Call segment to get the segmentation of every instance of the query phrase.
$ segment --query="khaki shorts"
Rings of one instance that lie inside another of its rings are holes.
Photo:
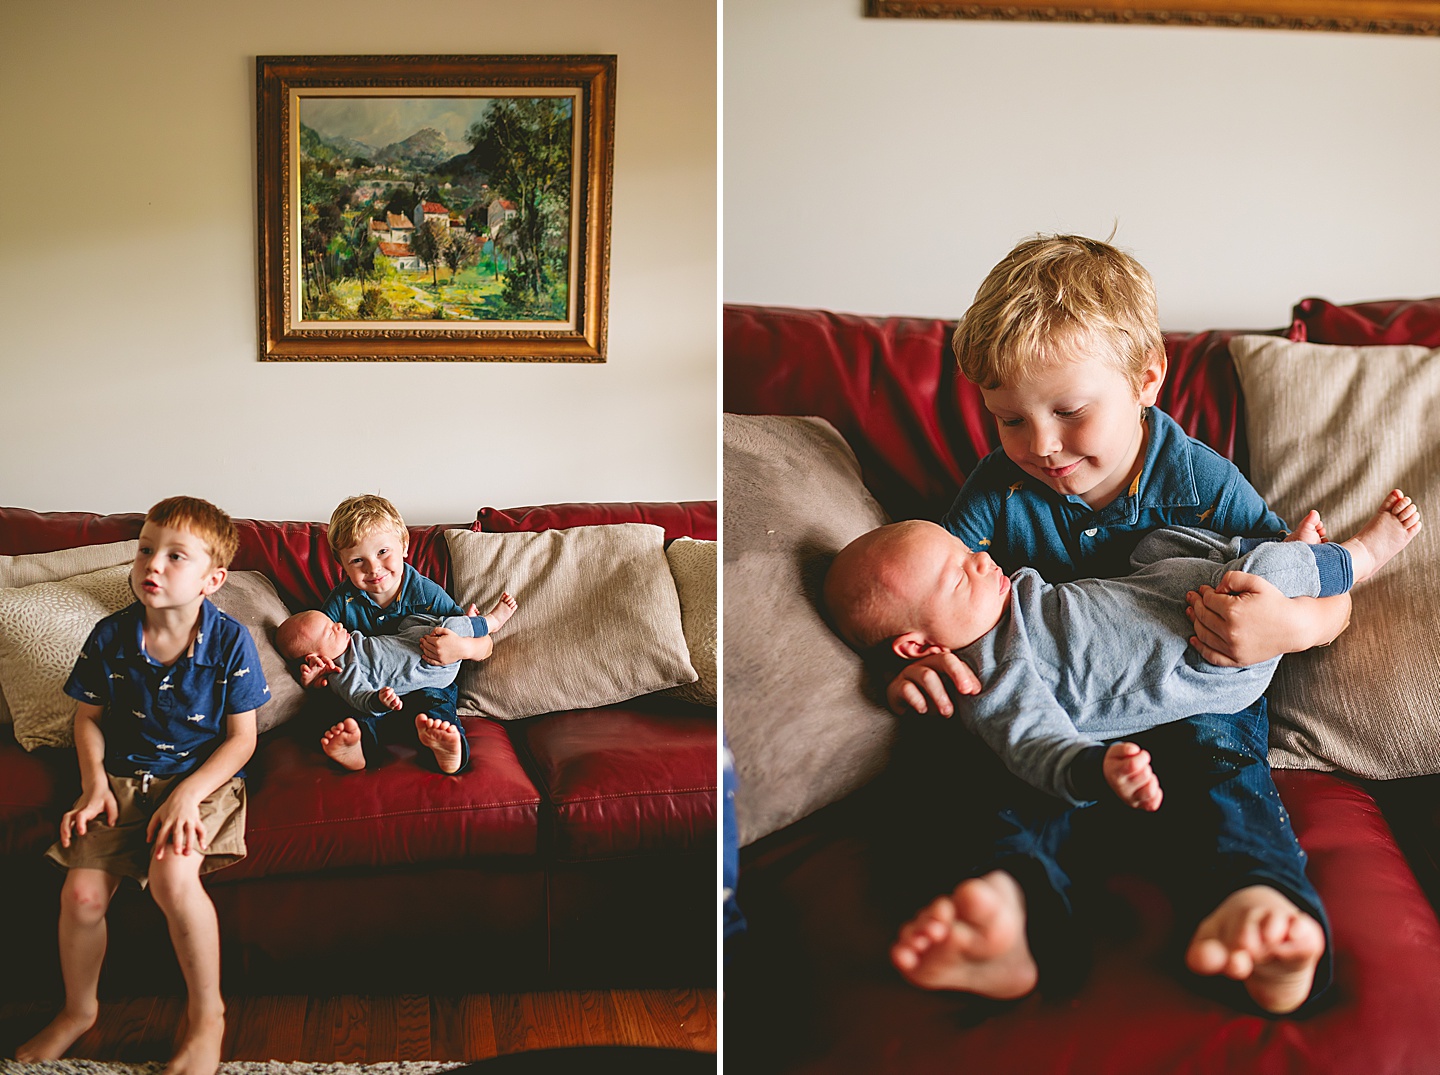
[[[118,805],[118,821],[112,828],[102,815],[88,823],[86,835],[72,835],[70,848],[55,842],[45,854],[66,869],[92,868],[123,877],[133,877],[145,888],[153,846],[146,841],[148,822],[172,790],[186,777],[182,775],[150,779],[148,789],[142,793],[142,778],[106,775]],[[200,803],[199,814],[209,841],[199,870],[204,874],[238,862],[246,853],[244,838],[246,803],[244,779],[232,778]]]

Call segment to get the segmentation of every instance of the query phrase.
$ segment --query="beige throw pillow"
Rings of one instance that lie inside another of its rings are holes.
[[[676,587],[666,560],[662,528],[648,524],[628,523],[536,532],[486,533],[452,529],[445,532],[451,557],[454,594],[461,607],[474,602],[482,612],[489,609],[502,591],[509,590],[517,599],[519,610],[497,635],[492,656],[484,662],[465,662],[458,677],[460,712],[507,719],[557,711],[603,706],[696,680],[696,674],[688,655]]]
[[[1311,508],[1319,509],[1331,537],[1348,537],[1376,510],[1388,490],[1399,487],[1416,500],[1427,525],[1411,545],[1377,575],[1354,589],[1351,625],[1331,646],[1284,657],[1271,688],[1271,765],[1282,768],[1340,770],[1364,777],[1393,778],[1440,772],[1440,636],[1435,629],[1440,600],[1440,360],[1440,351],[1405,346],[1339,347],[1246,336],[1229,343],[1245,399],[1253,483],[1274,509],[1292,524]]]
[[[818,610],[820,587],[832,556],[853,538],[889,520],[864,487],[854,453],[831,425],[820,418],[724,415],[724,729],[737,768],[736,805],[740,844],[747,844],[863,787],[884,768],[895,734],[895,718],[872,696],[873,685],[860,657],[829,629]]]
[[[270,700],[256,711],[257,730],[262,733],[290,719],[298,713],[306,700],[304,691],[290,673],[283,657],[274,646],[274,630],[290,614],[267,576],[257,571],[231,571],[220,589],[210,599],[216,607],[245,626],[250,631],[260,657],[261,667],[270,691]]]
[[[19,587],[58,580],[108,567],[132,563],[138,543],[134,540],[106,544],[93,545],[42,553],[7,555],[0,555],[0,588]],[[0,687],[0,724],[12,724],[12,716]]]
[[[132,564],[139,543],[134,540],[83,546],[49,552],[0,556],[0,587],[12,588],[59,580],[109,567]]]
[[[16,740],[28,751],[41,746],[67,747],[73,744],[73,720],[76,704],[63,690],[84,643],[96,622],[133,601],[126,564],[59,580],[0,590],[0,682],[13,717]]]
[[[672,542],[665,551],[679,596],[683,628],[691,662],[699,677],[696,681],[671,689],[668,694],[701,705],[713,706],[717,704],[718,678],[717,664],[718,604],[717,571],[717,542],[681,537]]]

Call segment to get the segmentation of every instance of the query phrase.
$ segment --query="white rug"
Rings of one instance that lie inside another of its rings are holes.
[[[371,1064],[261,1061],[233,1061],[220,1064],[218,1075],[427,1075],[465,1066],[465,1062],[444,1062],[432,1061],[375,1063]],[[162,1061],[135,1063],[106,1062],[78,1059],[26,1063],[0,1058],[0,1075],[160,1075],[165,1065]]]

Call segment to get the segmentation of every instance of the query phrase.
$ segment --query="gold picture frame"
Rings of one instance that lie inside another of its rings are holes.
[[[866,0],[865,16],[885,18],[929,18],[1131,23],[1425,35],[1440,36],[1440,3],[1435,0],[1185,0],[1181,3],[1094,0],[1078,3],[1038,3],[1021,5],[974,3],[969,0]]]
[[[613,55],[501,56],[257,56],[259,352],[262,361],[382,361],[423,360],[604,362],[606,349],[616,59]]]

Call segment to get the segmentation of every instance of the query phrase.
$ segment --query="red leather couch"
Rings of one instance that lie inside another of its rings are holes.
[[[205,880],[219,913],[226,987],[268,991],[427,992],[595,985],[705,985],[715,981],[714,894],[716,890],[716,722],[714,710],[656,695],[606,707],[507,721],[464,718],[473,764],[457,779],[396,763],[355,779],[326,763],[301,716],[263,735],[248,770],[247,859]],[[62,874],[41,857],[79,788],[73,750],[22,751],[5,725],[0,730],[0,962],[0,991],[31,998],[59,989],[55,931]],[[316,607],[339,577],[321,523],[236,520],[242,543],[232,570],[262,570],[291,609]],[[163,919],[149,897],[124,885],[112,905],[102,996],[176,989],[180,981]],[[667,537],[716,538],[716,506],[713,502],[571,504],[503,510],[484,508],[469,529],[511,532],[633,521],[663,525]],[[31,553],[134,538],[144,516],[43,513],[0,507],[0,554]],[[448,587],[451,565],[441,525],[411,527],[410,561],[424,574]]]
[[[1322,772],[1277,771],[1275,777],[1333,923],[1335,985],[1316,1011],[1302,1018],[1269,1018],[1234,1007],[1211,985],[1183,974],[1170,925],[1172,909],[1160,886],[1135,876],[1114,879],[1112,917],[1101,923],[1093,966],[1077,991],[1007,1003],[913,989],[890,967],[886,951],[901,923],[919,908],[896,880],[896,842],[922,820],[900,812],[908,773],[898,750],[885,774],[862,790],[742,849],[737,895],[749,929],[727,949],[725,1047],[726,1063],[746,1072],[1027,1073],[1202,1073],[1273,1072],[1397,1075],[1440,1072],[1440,883],[1440,776],[1370,785]],[[843,433],[859,459],[867,487],[892,517],[939,517],[972,466],[997,440],[974,389],[960,378],[948,346],[953,321],[840,315],[817,310],[729,306],[724,311],[724,410],[746,414],[819,415]],[[1160,404],[1190,432],[1245,467],[1243,400],[1225,343],[1234,331],[1166,334],[1171,366]],[[1296,306],[1289,338],[1348,344],[1411,342],[1440,347],[1440,299],[1342,307],[1311,299]]]

